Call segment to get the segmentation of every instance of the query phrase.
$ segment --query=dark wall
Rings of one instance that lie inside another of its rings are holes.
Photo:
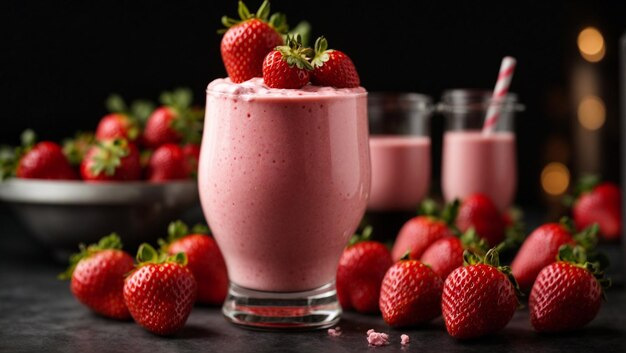
[[[600,27],[607,41],[607,57],[597,67],[605,78],[609,126],[617,125],[617,39],[626,26],[625,6],[620,2],[600,1],[578,2],[554,1],[547,2],[503,1],[495,3],[444,1],[319,1],[311,2],[274,0],[272,8],[287,13],[292,25],[303,19],[312,22],[315,35],[325,34],[331,46],[347,52],[357,65],[364,86],[371,91],[416,91],[439,97],[443,89],[458,87],[492,88],[502,55],[514,55],[519,61],[512,88],[527,107],[517,124],[520,153],[520,202],[535,203],[541,196],[538,177],[542,164],[542,144],[551,133],[568,135],[568,123],[550,118],[554,110],[549,108],[561,97],[567,96],[571,65],[580,60],[575,44],[578,31],[589,24]],[[161,90],[187,85],[194,90],[198,102],[203,103],[203,91],[208,82],[225,74],[219,55],[220,36],[216,34],[222,14],[236,15],[236,1],[11,1],[0,3],[1,50],[0,55],[0,95],[3,108],[0,143],[17,143],[19,132],[27,127],[35,128],[43,139],[59,139],[79,129],[92,129],[105,112],[103,102],[109,93],[118,92],[128,98],[156,98]],[[605,163],[608,178],[617,179],[617,156],[615,152]],[[619,135],[616,129],[607,129],[605,143],[616,151]],[[440,122],[434,122],[435,140],[439,135]],[[255,10],[260,0],[247,1]]]

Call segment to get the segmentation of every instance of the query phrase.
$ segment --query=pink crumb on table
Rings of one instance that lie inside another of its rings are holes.
[[[342,335],[342,332],[340,327],[338,326],[334,328],[329,328],[328,331],[328,335],[332,337],[338,337]]]
[[[410,339],[408,335],[404,334],[402,334],[401,337],[401,343],[402,345],[406,345],[410,343]]]
[[[368,338],[367,336],[367,340],[370,346],[381,346],[388,345],[389,343],[389,338],[388,334],[376,332],[373,328],[367,331]]]

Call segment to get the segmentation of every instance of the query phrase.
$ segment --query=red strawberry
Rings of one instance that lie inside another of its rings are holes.
[[[372,227],[366,227],[361,236],[357,235],[353,237],[341,256],[337,272],[336,281],[337,297],[343,309],[352,309],[364,313],[376,313],[379,309],[379,300],[381,284],[385,273],[393,263],[389,250],[381,242],[369,241]]]
[[[443,217],[436,217],[432,211],[427,211],[430,215],[418,216],[413,218],[406,222],[400,230],[392,249],[392,259],[396,261],[403,257],[406,252],[410,250],[410,257],[414,259],[420,259],[425,250],[436,241],[447,236],[453,236],[454,234],[449,224],[454,220],[458,206],[458,201],[447,206],[443,213]]]
[[[301,42],[301,37],[297,34],[294,38],[287,36],[286,45],[277,47],[266,56],[263,62],[263,78],[264,82],[268,87],[277,88],[299,89],[308,83],[310,78],[310,71],[313,69],[308,60],[311,53],[310,48],[303,48]]]
[[[58,276],[62,279],[71,279],[71,290],[73,294],[80,302],[94,311],[104,316],[116,319],[129,319],[130,315],[123,298],[124,276],[134,268],[133,258],[121,249],[122,245],[119,238],[115,233],[101,239],[97,244],[93,244],[87,247],[81,244],[81,251],[71,256],[70,261],[70,266],[66,272]]]
[[[187,175],[193,176],[197,176],[200,154],[200,145],[196,143],[187,143],[182,148],[183,153],[186,158],[187,166]]]
[[[484,254],[488,248],[484,239],[480,238],[472,228],[471,228],[459,238],[452,236],[445,237],[436,241],[426,249],[421,258],[421,262],[431,267],[435,273],[445,280],[450,273],[457,268],[463,266],[463,254],[465,249],[471,249],[474,253]]]
[[[126,181],[139,180],[141,175],[140,155],[135,145],[119,138],[114,140],[98,141],[87,153],[84,158],[80,168],[82,177],[85,181]]]
[[[594,319],[599,310],[603,293],[603,287],[610,286],[610,280],[604,278],[598,263],[588,263],[583,248],[578,246],[574,248],[568,245],[562,247],[559,252],[558,261],[547,266],[539,274],[533,286],[529,299],[529,307],[531,319],[531,323],[536,330],[542,332],[556,332],[573,330],[581,328]]]
[[[207,235],[209,230],[205,227],[196,226],[190,231],[186,224],[180,221],[170,223],[168,230],[169,234],[167,242],[162,240],[159,241],[163,250],[171,255],[181,252],[186,254],[188,261],[187,266],[194,276],[198,286],[197,301],[201,303],[218,305],[222,304],[227,294],[229,281],[226,266],[223,257],[217,244],[213,238]]]
[[[183,252],[166,258],[149,245],[144,243],[139,247],[137,258],[140,262],[135,270],[126,278],[123,293],[125,302],[132,317],[139,325],[156,334],[163,335],[169,335],[178,331],[184,326],[191,311],[196,298],[197,288],[196,280],[190,270],[186,267],[187,259]]]
[[[314,69],[312,76],[312,83],[321,86],[332,86],[338,88],[354,88],[360,86],[360,79],[356,69],[351,59],[344,53],[340,51],[331,49],[327,49],[328,45],[327,41],[324,37],[320,37],[316,40],[315,47],[315,56],[312,61]]]
[[[456,224],[461,232],[466,232],[471,226],[475,229],[478,235],[486,239],[490,247],[494,247],[504,240],[505,232],[505,226],[503,216],[493,202],[484,194],[477,193],[467,196],[461,203],[456,220]]]
[[[572,229],[565,219],[561,224],[553,223],[544,224],[531,233],[523,244],[512,263],[512,271],[520,286],[523,291],[528,291],[532,286],[537,276],[542,269],[555,261],[559,249],[562,245],[569,244],[573,245],[576,241],[572,235]],[[589,243],[588,247],[592,247],[593,240],[597,231],[597,227],[590,227],[575,236],[577,241]]]
[[[120,138],[130,140],[128,141],[133,141],[137,139],[140,131],[138,125],[128,115],[116,113],[112,113],[104,116],[100,121],[97,127],[95,135],[97,140],[104,140]]]
[[[75,171],[72,168],[61,147],[56,143],[48,141],[43,141],[36,144],[21,157],[17,165],[16,174],[17,178],[36,179],[45,179],[68,180],[72,180],[77,178]]]
[[[181,147],[172,143],[167,143],[157,148],[151,155],[147,168],[147,179],[154,182],[185,179],[189,177],[189,167],[187,159]]]
[[[165,92],[161,95],[160,100],[163,105],[152,112],[148,118],[144,128],[142,141],[145,146],[149,148],[155,149],[164,144],[169,143],[178,143],[182,141],[189,142],[199,139],[199,132],[202,126],[203,111],[195,109],[191,106],[192,100],[192,92],[188,89],[179,88],[171,92]]]
[[[499,331],[506,326],[511,319],[519,303],[517,295],[515,278],[511,275],[509,267],[499,267],[498,250],[492,249],[487,252],[484,258],[479,258],[468,250],[465,254],[465,266],[457,268],[445,279],[442,298],[442,312],[448,333],[453,337],[459,339],[467,339],[479,337]]]
[[[233,82],[238,83],[243,82],[255,77],[261,77],[263,73],[262,69],[265,56],[276,47],[283,44],[282,34],[288,30],[284,15],[276,13],[268,20],[270,9],[269,1],[265,0],[256,13],[251,15],[244,3],[240,1],[238,10],[241,21],[222,16],[222,22],[227,28],[221,42],[221,55],[228,75]]]
[[[407,258],[395,263],[386,273],[382,283],[379,306],[384,320],[389,326],[402,327],[427,323],[441,314],[441,298],[443,281],[429,267],[416,260],[411,260]]]
[[[619,187],[613,183],[608,182],[600,183],[598,178],[592,177],[582,179],[575,192],[576,196],[572,209],[573,216],[577,229],[585,228],[598,222],[600,235],[607,240],[615,240],[620,238],[622,226],[621,219],[621,199]]]

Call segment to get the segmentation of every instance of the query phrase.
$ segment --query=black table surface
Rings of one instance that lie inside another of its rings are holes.
[[[626,290],[619,284],[607,293],[608,301],[604,303],[597,318],[584,329],[572,333],[556,335],[537,334],[531,328],[527,309],[519,310],[506,328],[497,334],[470,342],[458,342],[448,336],[441,317],[427,327],[395,330],[388,327],[379,316],[345,312],[340,323],[344,335],[331,338],[325,330],[306,332],[262,332],[243,329],[225,322],[218,307],[195,307],[185,328],[173,337],[165,338],[153,335],[132,322],[120,322],[103,318],[93,314],[77,302],[70,293],[68,283],[56,280],[56,274],[63,270],[63,266],[52,261],[45,249],[32,240],[8,214],[0,208],[0,352],[151,352],[334,352],[359,352],[373,350],[388,352],[454,352],[458,351],[561,352],[626,352]],[[390,334],[390,345],[381,347],[368,347],[366,332],[370,328]],[[412,342],[407,346],[400,346],[400,334],[408,334]]]

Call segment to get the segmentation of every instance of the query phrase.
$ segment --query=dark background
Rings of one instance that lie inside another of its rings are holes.
[[[542,193],[539,176],[542,168],[551,159],[547,143],[554,135],[564,140],[569,152],[575,143],[571,129],[576,118],[570,95],[572,68],[583,62],[576,46],[577,33],[586,26],[598,27],[606,40],[606,56],[600,63],[590,64],[601,79],[600,93],[607,106],[607,122],[600,131],[602,143],[600,170],[608,179],[617,181],[619,169],[618,88],[618,39],[626,28],[626,3],[619,1],[482,2],[430,1],[301,1],[273,0],[272,9],[287,13],[291,26],[304,19],[312,23],[315,36],[323,34],[329,39],[330,46],[347,52],[356,64],[364,86],[370,91],[417,91],[438,98],[444,89],[459,87],[493,88],[501,57],[513,54],[518,60],[518,68],[511,88],[528,108],[519,118],[517,125],[520,173],[518,199],[522,205],[538,205],[551,200]],[[180,86],[192,87],[197,103],[202,104],[205,86],[214,78],[225,76],[219,53],[220,36],[216,34],[222,14],[236,16],[237,1],[184,1],[3,1],[0,5],[0,94],[2,106],[0,133],[0,144],[17,144],[19,132],[28,127],[34,128],[43,139],[59,140],[77,130],[93,129],[105,111],[103,101],[112,92],[118,92],[128,99],[147,98],[156,99],[160,91]],[[436,117],[433,123],[433,136],[436,146],[441,134],[441,117]],[[576,157],[573,153],[565,153],[562,162],[571,167]],[[254,11],[262,1],[250,0],[248,6]],[[434,149],[436,167],[440,152]],[[437,167],[433,179],[438,184]]]

